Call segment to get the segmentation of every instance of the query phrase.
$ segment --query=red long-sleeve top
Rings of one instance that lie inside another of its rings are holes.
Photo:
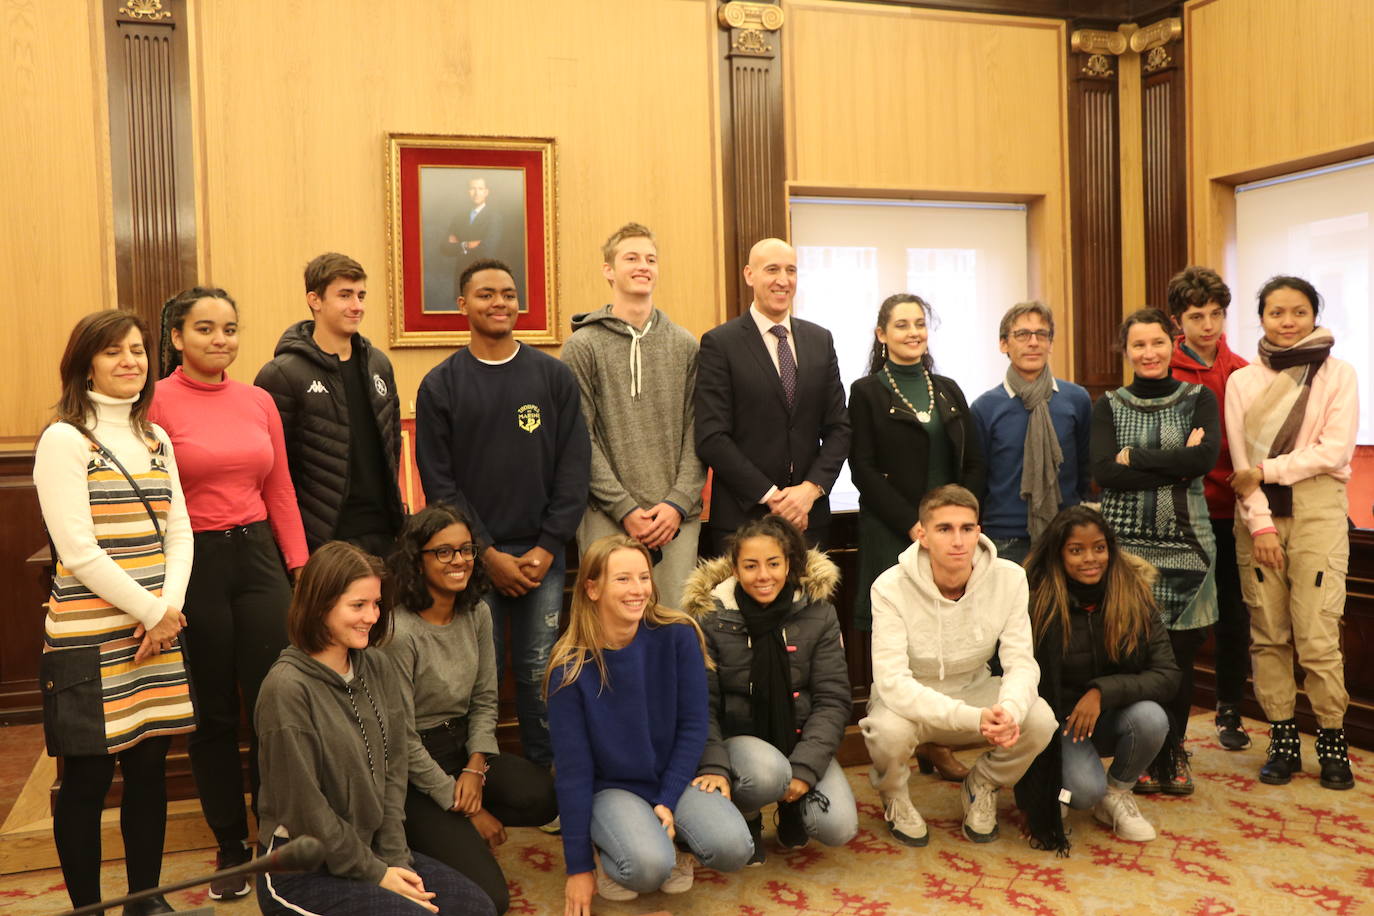
[[[179,368],[158,383],[149,418],[167,432],[173,444],[193,532],[219,531],[268,519],[289,570],[305,565],[308,554],[303,527],[288,467],[281,418],[271,397],[265,390],[230,380],[211,384],[192,380]]]

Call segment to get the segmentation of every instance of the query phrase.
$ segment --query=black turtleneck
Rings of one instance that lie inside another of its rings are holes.
[[[1190,428],[1204,429],[1203,443],[1192,447],[1161,448],[1131,445],[1129,466],[1116,463],[1116,454],[1129,442],[1119,442],[1109,396],[1104,395],[1094,404],[1091,433],[1090,459],[1094,478],[1101,487],[1124,490],[1152,489],[1175,485],[1201,476],[1214,467],[1220,454],[1221,442],[1220,412],[1216,397],[1203,385],[1198,393]],[[1135,397],[1145,400],[1165,398],[1177,392],[1182,383],[1170,375],[1157,379],[1136,377],[1125,390]]]

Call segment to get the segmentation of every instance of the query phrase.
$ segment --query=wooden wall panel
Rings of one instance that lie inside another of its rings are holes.
[[[1032,294],[1046,300],[1062,318],[1070,313],[1066,55],[1067,33],[1064,21],[970,14],[872,4],[795,0],[786,4],[786,77],[790,181],[808,189],[846,189],[929,196],[984,195],[1031,202]],[[1071,328],[1054,350],[1055,371],[1066,373],[1072,348]]]
[[[251,380],[288,324],[307,316],[301,274],[306,261],[320,252],[337,249],[356,257],[370,273],[370,307],[361,331],[375,342],[386,341],[383,139],[385,132],[555,136],[557,140],[560,307],[564,319],[608,301],[599,246],[614,229],[632,218],[655,229],[662,259],[658,303],[695,335],[715,325],[720,315],[721,268],[715,4],[704,0],[625,0],[546,3],[533,0],[416,0],[401,13],[367,0],[301,0],[293,3],[208,3],[197,6],[197,89],[200,100],[205,250],[201,276],[232,291],[242,307],[243,344],[233,376]],[[449,353],[443,348],[392,351],[403,409],[408,413],[422,375]],[[271,87],[270,104],[256,87]]]
[[[1188,263],[1186,205],[1186,125],[1184,77],[1184,41],[1176,40],[1150,49],[1138,57],[1141,75],[1142,176],[1143,180],[1145,259],[1145,304],[1166,308],[1168,280]]]
[[[1231,233],[1232,186],[1238,178],[1291,171],[1323,161],[1352,157],[1374,145],[1374,57],[1369,54],[1369,41],[1374,32],[1374,4],[1366,0],[1325,0],[1317,5],[1306,0],[1193,0],[1184,9],[1184,35],[1188,45],[1189,220],[1191,257],[1198,262],[1223,266]],[[1254,291],[1236,290],[1237,301],[1247,299]]]
[[[114,303],[109,216],[108,161],[104,122],[104,60],[96,0],[49,3],[38,0],[0,0],[0,87],[0,120],[6,140],[0,144],[0,199],[5,219],[0,220],[0,313],[7,331],[0,335],[0,358],[10,382],[0,390],[0,446],[31,448],[57,396],[57,363],[71,327],[81,315]]]
[[[5,583],[6,611],[0,618],[0,725],[23,721],[36,721],[41,711],[41,699],[37,687],[38,666],[42,649],[44,606],[48,596],[48,579],[42,567],[26,562],[27,558],[46,545],[36,491],[32,482],[32,453],[18,452],[0,456],[0,517],[5,521],[0,527],[0,580]]]

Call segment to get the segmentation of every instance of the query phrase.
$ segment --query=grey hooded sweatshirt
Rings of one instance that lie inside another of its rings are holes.
[[[404,830],[404,807],[408,771],[405,710],[394,665],[378,651],[350,651],[353,677],[350,681],[295,647],[285,648],[264,679],[255,712],[260,764],[259,824],[261,844],[270,845],[273,836],[315,836],[325,845],[325,866],[331,875],[378,884],[389,866],[412,867]]]
[[[698,342],[689,332],[671,322],[663,312],[655,308],[643,329],[639,331],[615,315],[609,307],[572,317],[574,333],[562,349],[562,358],[576,377],[581,393],[581,404],[592,444],[589,506],[608,515],[616,524],[636,508],[649,508],[663,501],[675,505],[689,521],[700,514],[705,471],[695,451],[693,392],[696,378]]]

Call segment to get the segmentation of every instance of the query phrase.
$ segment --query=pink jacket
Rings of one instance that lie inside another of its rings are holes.
[[[1264,483],[1290,485],[1325,473],[1342,482],[1349,482],[1358,426],[1357,374],[1349,363],[1332,357],[1327,359],[1314,377],[1305,416],[1299,430],[1296,449],[1287,454],[1262,460]],[[1231,373],[1226,388],[1225,422],[1233,464],[1237,470],[1253,467],[1245,450],[1245,412],[1260,396],[1276,373],[1258,362]],[[1257,489],[1237,504],[1240,514],[1252,534],[1274,527],[1268,501],[1262,490]]]

